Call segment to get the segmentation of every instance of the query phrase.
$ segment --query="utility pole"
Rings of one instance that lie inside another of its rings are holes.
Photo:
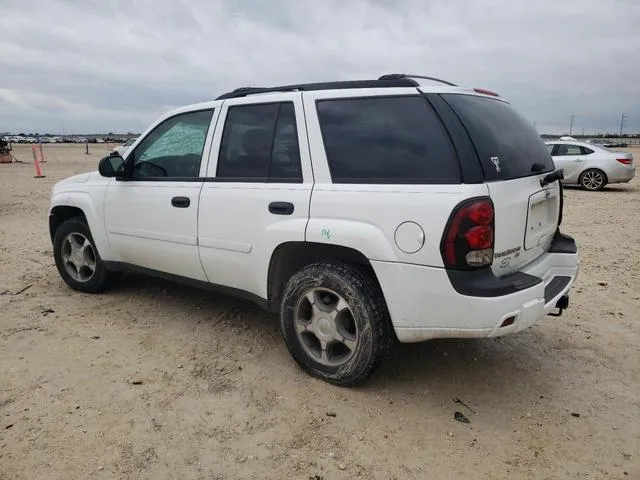
[[[574,120],[575,115],[573,114],[571,114],[570,123],[570,127],[569,136],[573,135],[572,134],[572,132]]]
[[[622,137],[623,127],[625,123],[627,116],[627,114],[626,113],[622,113],[621,117],[620,128],[620,133],[619,131],[620,138],[620,142],[622,142]]]

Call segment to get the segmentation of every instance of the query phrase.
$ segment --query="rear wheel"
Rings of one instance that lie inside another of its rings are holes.
[[[579,182],[582,187],[587,190],[594,191],[601,190],[607,183],[607,178],[605,173],[600,170],[596,169],[589,169],[581,174]]]
[[[351,265],[335,263],[318,263],[305,267],[294,275],[288,282],[281,307],[281,328],[287,346],[292,356],[304,370],[335,385],[350,386],[365,380],[391,351],[394,335],[386,305],[378,284],[364,271]]]
[[[119,277],[119,273],[109,271],[105,268],[96,248],[88,226],[82,217],[76,217],[65,221],[59,226],[54,235],[54,256],[57,268],[64,281],[72,288],[79,291],[90,293],[102,292],[111,286]]]

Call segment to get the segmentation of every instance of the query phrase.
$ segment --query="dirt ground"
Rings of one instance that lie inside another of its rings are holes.
[[[441,341],[400,346],[391,360],[361,388],[342,389],[311,378],[297,368],[280,338],[277,319],[248,303],[142,276],[127,276],[115,290],[103,295],[84,295],[68,289],[55,270],[48,231],[47,208],[52,185],[66,176],[94,169],[107,147],[95,144],[87,156],[83,146],[46,145],[45,179],[35,179],[30,146],[16,146],[14,154],[26,163],[0,165],[0,479],[318,479],[364,478],[369,479],[640,479],[640,180],[594,193],[567,188],[563,230],[577,237],[583,267],[571,299],[571,308],[560,318],[547,317],[536,326],[517,335],[497,339]],[[470,424],[453,420],[457,410],[467,416]]]

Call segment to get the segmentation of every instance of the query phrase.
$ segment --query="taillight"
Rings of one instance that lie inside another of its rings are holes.
[[[480,268],[491,264],[493,260],[494,238],[494,207],[490,198],[482,197],[464,201],[455,208],[445,229],[441,245],[441,253],[446,267],[461,269]]]
[[[620,163],[626,165],[631,165],[632,163],[632,159],[624,158],[617,158],[616,160]]]

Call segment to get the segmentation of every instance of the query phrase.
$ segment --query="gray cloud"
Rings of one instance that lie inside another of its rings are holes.
[[[321,2],[286,0],[218,1],[196,0],[66,0],[1,0],[0,33],[0,131],[66,132],[139,131],[163,112],[175,106],[211,99],[225,91],[243,85],[265,85],[339,79],[373,78],[388,71],[430,74],[468,85],[497,90],[543,130],[566,131],[571,113],[576,115],[575,125],[588,131],[617,129],[621,111],[629,114],[626,131],[640,131],[640,3],[635,0],[490,1],[404,0],[328,0]]]

